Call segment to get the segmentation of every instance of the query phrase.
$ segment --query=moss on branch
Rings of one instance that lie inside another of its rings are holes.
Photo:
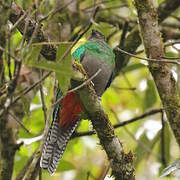
[[[80,97],[82,103],[84,107],[85,112],[88,116],[88,117],[91,121],[93,126],[96,131],[101,144],[107,155],[112,169],[112,173],[116,180],[134,180],[135,178],[133,164],[133,156],[131,152],[127,154],[124,152],[123,147],[117,136],[115,135],[114,130],[114,129],[107,116],[102,108],[99,100],[93,89],[87,86],[83,88],[78,90],[78,93]]]
[[[180,100],[177,88],[177,85],[170,68],[168,64],[164,63],[152,62],[154,63],[149,63],[149,69],[153,77],[159,94],[164,108],[168,118],[171,127],[178,143],[180,146]],[[142,38],[144,43],[145,48],[147,57],[160,60],[164,57],[163,45],[160,32],[158,26],[158,19],[156,9],[154,8],[153,1],[149,0],[135,0],[135,5],[137,9]]]

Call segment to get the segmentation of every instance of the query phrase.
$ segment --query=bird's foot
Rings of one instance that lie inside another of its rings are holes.
[[[84,66],[80,63],[79,62],[78,60],[75,60],[74,63],[77,69],[86,77],[87,77],[87,74],[83,67]]]
[[[89,78],[82,64],[78,62],[80,61],[76,60],[74,62],[75,68],[79,71],[85,76],[85,80],[89,80],[87,79]],[[89,85],[93,87],[94,87],[94,84],[91,80],[89,84]]]

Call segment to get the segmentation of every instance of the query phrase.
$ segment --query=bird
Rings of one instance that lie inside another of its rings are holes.
[[[76,129],[81,120],[81,115],[83,112],[83,106],[77,93],[73,92],[68,93],[64,96],[59,88],[56,99],[58,102],[54,110],[53,115],[52,122],[48,132],[47,137],[44,144],[40,161],[40,167],[47,170],[51,176],[55,173],[58,164],[73,133]],[[94,87],[96,93],[98,97],[101,97],[105,90],[110,86],[113,76],[115,65],[115,56],[111,47],[107,43],[104,35],[100,31],[93,29],[87,41],[76,49],[74,51],[72,54],[73,60],[77,62],[82,66],[86,73],[88,77],[92,77],[99,69],[99,74],[92,79],[92,83]]]

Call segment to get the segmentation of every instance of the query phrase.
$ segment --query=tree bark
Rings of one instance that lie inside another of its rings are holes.
[[[130,152],[126,155],[123,149],[123,146],[114,132],[114,129],[103,109],[97,96],[94,91],[90,88],[85,87],[77,91],[80,97],[80,98],[85,110],[85,112],[88,116],[92,123],[94,128],[96,131],[101,144],[107,155],[112,169],[112,174],[115,178],[117,180],[134,180],[135,178],[133,164],[133,154]]]
[[[166,113],[171,127],[178,144],[179,144],[180,147],[180,100],[177,88],[177,84],[174,78],[169,65],[165,63],[155,62],[156,63],[152,62],[153,63],[149,63],[149,69],[153,77],[159,94],[163,105],[163,107]],[[138,14],[139,23],[141,31],[142,38],[144,45],[147,57],[154,58],[152,59],[162,60],[164,56],[163,44],[162,41],[160,32],[158,26],[158,18],[157,13],[152,0],[135,0],[135,4]]]
[[[16,149],[16,143],[14,135],[13,129],[8,123],[7,111],[4,111],[4,112],[0,118],[0,179],[5,180],[10,180],[12,176],[13,170],[14,161],[14,157]],[[10,8],[11,4],[11,1],[5,1],[1,0],[0,3],[0,13],[1,11],[0,20],[1,27],[0,34],[0,45],[3,47],[5,47],[6,41],[7,21],[9,19],[10,9],[9,10],[8,5]],[[3,51],[0,51],[0,74],[1,72],[0,81],[1,82],[0,85],[2,86],[4,81],[4,77],[3,72],[4,74],[3,63],[3,59],[2,54],[3,56]],[[0,105],[0,109],[4,106],[4,102],[1,98]]]

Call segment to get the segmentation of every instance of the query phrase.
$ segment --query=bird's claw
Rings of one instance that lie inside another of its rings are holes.
[[[88,76],[82,64],[78,62],[80,61],[76,60],[75,59],[74,64],[78,71],[79,70],[85,77],[85,79],[88,79]],[[92,81],[88,84],[93,87],[94,87],[94,83]]]
[[[83,75],[87,76],[87,74],[83,67],[81,63],[80,64],[78,60],[75,60],[74,62],[76,67]]]

